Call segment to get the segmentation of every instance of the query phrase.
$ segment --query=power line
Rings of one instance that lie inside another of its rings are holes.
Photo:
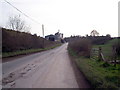
[[[34,22],[38,24],[42,24],[37,21],[33,19],[20,10],[16,7],[6,0],[3,0],[15,9],[28,18]]]

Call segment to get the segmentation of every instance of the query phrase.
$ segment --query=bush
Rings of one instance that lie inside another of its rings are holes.
[[[92,42],[92,44],[99,45],[105,44],[106,43],[111,40],[111,37],[107,36],[96,36],[94,37],[90,36],[86,38],[90,39]]]
[[[120,53],[120,39],[117,39],[112,42],[112,47],[115,48],[116,52],[116,53],[119,57]]]
[[[33,34],[23,32],[15,31],[8,29],[2,28],[2,52],[13,52],[23,50],[32,49],[36,49],[40,48],[39,49],[44,47],[45,48],[50,47],[54,45],[58,44],[58,42],[55,42],[47,40],[41,37],[36,35],[37,34],[31,35]],[[43,41],[44,39],[44,43],[43,45]]]
[[[91,44],[90,40],[86,39],[77,39],[75,40],[70,42],[69,44],[69,48],[71,48],[74,52],[80,56],[90,57],[91,45]]]

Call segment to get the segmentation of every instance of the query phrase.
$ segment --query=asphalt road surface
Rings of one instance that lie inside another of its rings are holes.
[[[67,43],[66,43],[61,46],[51,50],[45,51],[38,53],[33,54],[19,58],[16,59],[8,62],[3,63],[3,87],[8,88],[79,88],[79,86],[77,83],[73,69],[71,65],[67,50]]]

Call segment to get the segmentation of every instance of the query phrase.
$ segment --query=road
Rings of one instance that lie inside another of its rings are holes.
[[[75,75],[72,67],[70,61],[67,50],[67,46],[68,44],[66,43],[61,46],[54,49],[38,53],[37,53],[20,58],[7,62],[3,63],[3,87],[8,88],[79,88],[79,86],[77,83]]]

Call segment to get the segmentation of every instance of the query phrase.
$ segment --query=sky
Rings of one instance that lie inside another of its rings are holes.
[[[36,34],[42,36],[42,24],[44,24],[45,35],[53,34],[59,31],[57,30],[59,29],[61,34],[62,32],[64,35],[64,37],[68,37],[72,35],[78,35],[85,36],[86,34],[90,35],[90,33],[92,30],[96,30],[101,34],[99,35],[104,35],[109,34],[113,37],[119,36],[118,35],[118,1],[120,0],[6,0],[9,2],[27,15],[38,22],[39,22],[39,24],[33,21],[26,17],[22,14],[12,7],[7,3],[3,0],[1,0],[0,3],[0,13],[3,13],[1,14],[0,15],[0,26],[5,27],[6,27],[8,20],[9,16],[19,15],[20,14],[22,18],[22,19],[26,21],[26,25],[29,25],[31,28],[30,32],[33,34]]]

